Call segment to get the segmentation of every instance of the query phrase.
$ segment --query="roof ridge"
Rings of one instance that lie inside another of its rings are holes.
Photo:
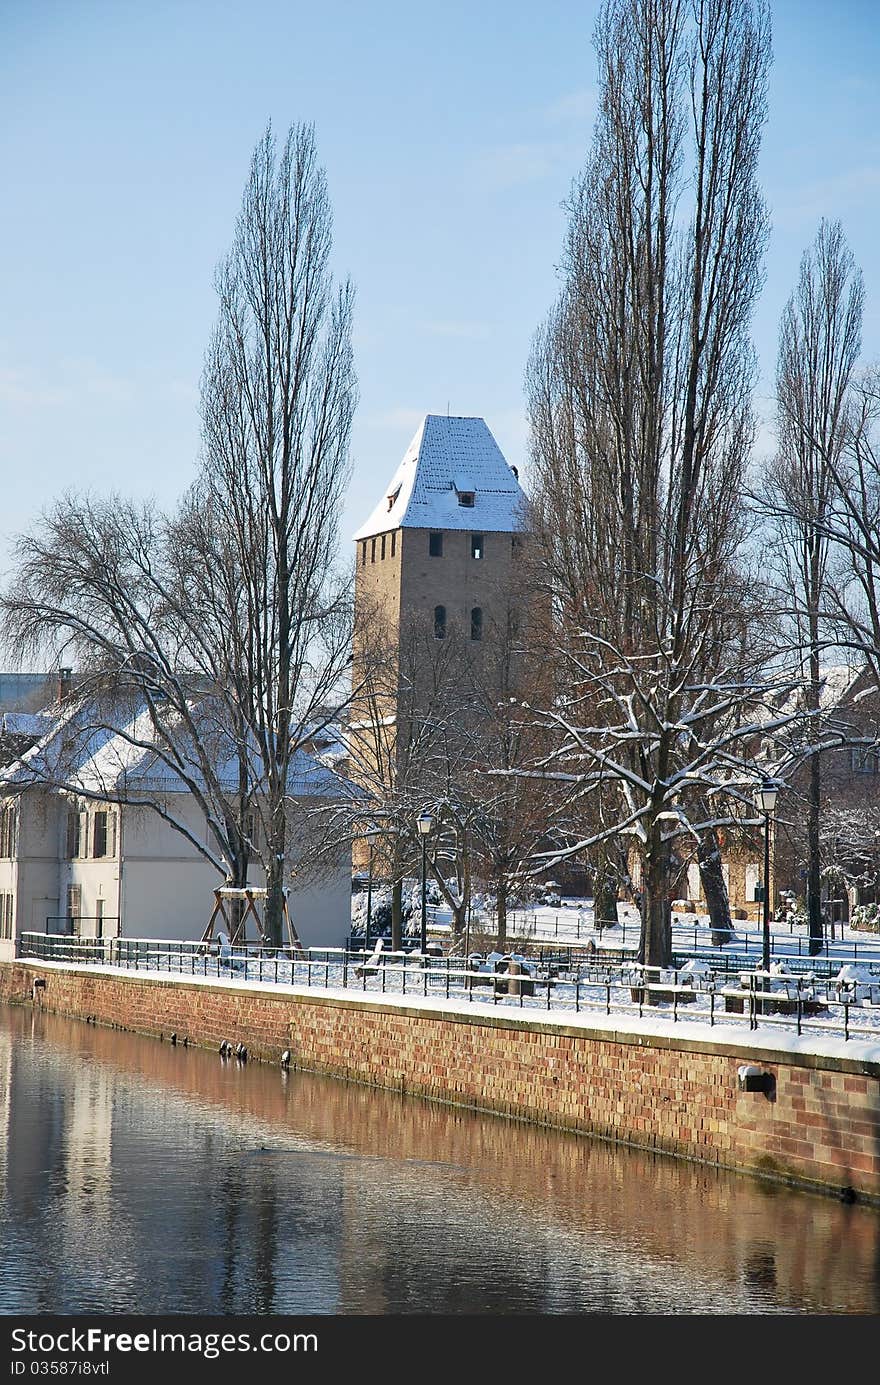
[[[515,469],[508,464],[483,417],[425,414],[381,500],[354,536],[355,542],[400,527],[514,532],[522,528],[525,498]],[[466,477],[469,487],[456,490],[456,482]]]

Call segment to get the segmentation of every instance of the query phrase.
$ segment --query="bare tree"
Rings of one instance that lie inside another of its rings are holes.
[[[572,849],[626,833],[639,849],[642,881],[642,960],[667,965],[671,954],[670,903],[680,865],[673,843],[682,832],[696,838],[724,819],[723,800],[745,793],[751,768],[742,757],[764,685],[764,660],[753,592],[739,561],[745,525],[738,498],[752,439],[750,400],[754,366],[747,328],[759,285],[767,216],[756,181],[770,54],[769,19],[764,0],[605,0],[596,29],[601,97],[592,153],[572,200],[562,291],[556,308],[537,340],[528,375],[536,485],[562,650],[570,672],[570,694],[547,717],[561,732],[556,761],[599,810],[604,826]],[[708,820],[698,810],[708,796],[715,806]]]
[[[843,452],[832,464],[834,487],[823,529],[837,556],[833,580],[826,590],[826,610],[834,623],[836,644],[865,661],[876,687],[880,688],[880,370],[873,366],[854,382],[851,392],[849,422]]]
[[[231,251],[216,274],[221,307],[203,376],[204,457],[198,478],[171,519],[115,498],[104,502],[68,495],[19,546],[19,569],[3,601],[7,635],[14,650],[69,651],[81,667],[80,691],[105,708],[107,691],[145,712],[144,745],[155,746],[204,810],[223,870],[232,884],[246,883],[248,860],[256,854],[265,868],[268,896],[264,925],[268,940],[280,945],[285,880],[290,864],[292,807],[298,794],[308,795],[301,750],[344,701],[351,632],[350,582],[335,573],[337,529],[356,394],[350,338],[353,291],[347,283],[335,291],[330,275],[331,216],[324,174],[317,162],[312,128],[293,127],[279,154],[270,129],[255,150]],[[119,707],[99,713],[119,725]]]
[[[831,542],[829,524],[841,460],[850,425],[849,406],[853,376],[860,349],[864,287],[839,223],[822,222],[813,245],[802,258],[798,285],[782,316],[777,374],[778,452],[763,486],[763,506],[773,517],[784,588],[783,603],[789,613],[795,650],[803,662],[804,700],[808,713],[818,720],[822,677],[821,658],[830,641],[824,613]],[[821,803],[821,752],[817,750],[809,757],[807,910],[811,953],[822,948],[820,823]]]
[[[548,868],[540,854],[572,837],[567,815],[568,797],[561,782],[534,770],[545,758],[551,741],[547,731],[534,717],[529,708],[551,696],[555,681],[552,663],[546,656],[546,614],[543,600],[535,585],[534,541],[530,536],[521,547],[521,561],[506,592],[497,592],[481,643],[469,647],[458,679],[461,713],[456,719],[459,748],[458,789],[467,807],[475,870],[494,892],[498,946],[505,944],[509,899]]]
[[[391,884],[392,948],[401,948],[404,876],[417,870],[420,846],[416,823],[419,813],[429,810],[436,815],[441,797],[448,803],[444,818],[444,846],[448,848],[462,822],[458,815],[457,774],[461,719],[459,697],[460,643],[453,628],[446,639],[437,639],[430,619],[411,616],[400,629],[388,625],[382,605],[361,593],[355,629],[355,674],[348,741],[351,793],[348,800],[328,810],[334,820],[358,837],[365,828],[376,830],[379,861]],[[464,885],[460,896],[452,890],[440,869],[432,870],[454,914],[460,919],[466,904]]]
[[[236,700],[256,746],[263,778],[266,810],[267,934],[280,943],[288,825],[288,782],[293,758],[312,730],[315,715],[337,688],[348,660],[348,584],[334,577],[339,507],[348,475],[348,449],[356,395],[350,335],[354,292],[348,282],[334,290],[329,265],[332,219],[324,172],[317,161],[313,128],[292,127],[279,154],[270,128],[255,150],[232,247],[216,276],[221,311],[207,357],[202,387],[205,456],[195,501],[197,511],[209,517],[203,532],[207,560],[226,564],[240,613]]]
[[[248,748],[232,716],[225,692],[229,671],[220,648],[196,668],[190,657],[189,611],[169,537],[169,522],[150,505],[139,506],[117,497],[101,500],[69,495],[54,504],[31,533],[18,539],[16,573],[1,602],[7,646],[21,658],[45,656],[79,666],[75,713],[69,714],[65,754],[39,757],[28,765],[33,782],[83,793],[76,769],[90,740],[115,733],[135,751],[149,751],[188,788],[207,819],[209,838],[207,842],[174,818],[158,798],[146,803],[173,823],[231,884],[245,884],[252,843],[247,817],[256,787],[250,770]],[[239,799],[229,793],[229,763],[237,765],[245,786]],[[116,767],[110,766],[115,783],[103,786],[108,797],[120,798]],[[142,794],[121,800],[144,803]]]

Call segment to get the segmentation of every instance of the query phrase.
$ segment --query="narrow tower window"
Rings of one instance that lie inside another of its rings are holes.
[[[383,533],[381,537],[381,560],[385,561],[386,553],[386,535]]]
[[[471,539],[471,553],[473,559],[482,559],[484,555],[484,536],[481,534],[472,534]]]
[[[478,641],[482,640],[483,622],[482,608],[476,607],[471,609],[471,641]]]
[[[371,541],[371,563],[375,563],[376,559],[376,540],[374,537]]]
[[[395,558],[396,548],[396,531],[392,531],[391,536],[391,558]]]
[[[444,605],[439,605],[434,608],[434,637],[438,639],[444,639],[446,635],[446,609]]]
[[[443,532],[431,532],[429,536],[429,556],[434,557],[443,557]]]

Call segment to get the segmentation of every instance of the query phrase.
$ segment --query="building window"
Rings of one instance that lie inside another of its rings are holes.
[[[475,493],[472,491],[460,491],[458,494],[458,502],[460,506],[471,508],[474,507],[475,501]]]
[[[401,489],[401,485],[398,485],[393,492],[388,495],[387,500],[388,504],[387,506],[389,512],[392,509],[397,499]]]
[[[472,534],[471,539],[471,555],[473,559],[482,559],[484,555],[484,536],[481,534]]]
[[[82,816],[78,808],[72,808],[68,811],[67,820],[67,830],[66,855],[68,859],[74,859],[80,856],[81,832],[81,820]]]
[[[852,747],[852,769],[854,773],[867,774],[876,774],[878,770],[878,758],[875,751],[861,747]]]
[[[12,939],[13,935],[14,915],[14,893],[2,893],[0,897],[0,937],[7,940]]]
[[[434,637],[438,639],[444,639],[446,635],[446,609],[444,605],[439,605],[434,608]]]
[[[0,858],[9,859],[15,857],[16,841],[16,804],[7,802],[0,810]]]
[[[386,556],[386,535],[383,533],[381,537],[381,551],[380,556],[382,561],[384,561]]]
[[[371,563],[375,563],[376,559],[376,540],[374,537],[371,541]]]
[[[391,547],[390,554],[391,558],[395,558],[396,548],[396,531],[392,531],[391,536]]]
[[[520,537],[515,534],[512,536],[511,543],[512,551],[517,551],[520,546]]]
[[[72,934],[79,935],[81,915],[81,887],[77,885],[70,885],[67,889],[67,913],[68,931]]]
[[[93,858],[104,858],[107,854],[107,819],[108,815],[106,811],[98,811],[94,814],[93,825]]]
[[[429,556],[434,557],[442,557],[443,553],[443,532],[431,532],[429,536]]]
[[[471,609],[471,641],[479,641],[482,639],[483,627],[483,614],[481,608],[476,607]]]
[[[366,565],[367,559],[367,543],[365,539],[362,543],[362,566]]]
[[[115,856],[115,829],[116,819],[115,814],[107,810],[99,810],[94,814],[93,831],[93,856],[98,859]]]

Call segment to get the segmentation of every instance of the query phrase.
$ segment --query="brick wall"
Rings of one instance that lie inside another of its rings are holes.
[[[149,1034],[177,1035],[206,1046],[219,1046],[221,1039],[245,1043],[252,1055],[277,1062],[281,1052],[290,1047],[295,1065],[397,1090],[682,1155],[713,1165],[733,1167],[831,1189],[849,1189],[880,1201],[880,1064],[857,1059],[781,1054],[765,1047],[725,1048],[724,1042],[589,1031],[557,1020],[452,1012],[345,997],[166,981],[18,963],[0,967],[0,996],[29,1002],[35,976],[46,980],[35,1001],[49,1010]],[[749,1061],[775,1074],[774,1095],[740,1092],[736,1069]]]

